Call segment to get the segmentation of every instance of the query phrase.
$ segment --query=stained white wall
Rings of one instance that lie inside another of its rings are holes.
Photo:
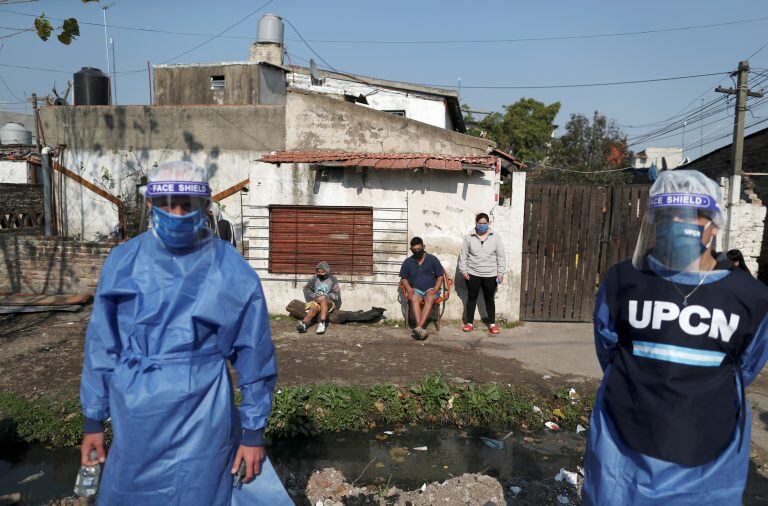
[[[0,160],[0,183],[4,183],[23,184],[28,182],[27,165],[27,161],[20,161]]]
[[[364,84],[359,82],[330,78],[326,78],[322,85],[312,85],[310,76],[297,73],[288,73],[287,80],[289,87],[308,90],[331,95],[342,95],[347,94],[357,96],[361,94],[366,97],[369,107],[380,111],[405,110],[405,117],[450,130],[454,129],[444,98],[423,94],[391,90]]]
[[[279,166],[257,163],[252,166],[248,214],[250,227],[247,232],[249,261],[262,278],[273,312],[281,312],[283,307],[294,298],[302,298],[301,288],[311,273],[295,276],[268,272],[269,233],[267,227],[268,205],[357,206],[372,206],[375,229],[399,229],[406,225],[407,234],[374,232],[374,249],[400,252],[396,254],[374,254],[374,270],[386,271],[390,274],[358,275],[352,280],[341,274],[343,307],[350,310],[369,309],[374,306],[387,308],[387,318],[402,319],[402,312],[397,287],[399,266],[409,253],[408,242],[415,235],[423,237],[428,252],[437,256],[451,277],[456,279],[458,257],[464,235],[474,226],[474,215],[480,211],[492,215],[492,225],[504,240],[511,271],[497,295],[497,316],[516,322],[519,317],[520,248],[522,236],[522,199],[518,207],[496,207],[494,185],[498,176],[492,172],[476,172],[468,176],[462,172],[438,172],[416,173],[409,171],[339,168],[318,168],[304,164],[283,164]],[[461,320],[466,292],[463,279],[458,279],[444,318]],[[517,179],[515,197],[524,198],[524,180]],[[398,244],[376,244],[379,239],[398,240]],[[406,219],[407,223],[385,222],[381,219]],[[377,264],[378,260],[395,264]]]
[[[249,176],[250,166],[265,153],[249,151],[221,151],[214,156],[206,152],[191,153],[180,150],[144,150],[140,152],[119,149],[114,152],[77,151],[65,150],[64,166],[116,196],[126,197],[132,194],[140,175],[155,165],[166,161],[187,160],[208,169],[212,175],[210,183],[214,194],[238,183]],[[109,234],[119,222],[117,207],[93,192],[72,180],[55,172],[54,185],[57,201],[63,207],[64,219],[64,235],[80,237],[85,240],[95,240]],[[221,202],[225,218],[232,222],[237,238],[240,239],[240,198],[238,193]]]

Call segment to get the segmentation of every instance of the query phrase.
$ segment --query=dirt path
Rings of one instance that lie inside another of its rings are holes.
[[[541,374],[527,370],[516,360],[492,355],[469,342],[452,342],[437,334],[423,343],[412,340],[405,329],[382,325],[332,325],[324,336],[317,336],[312,328],[307,334],[297,334],[294,320],[286,318],[272,321],[273,339],[277,348],[280,384],[290,384],[331,382],[343,384],[369,384],[387,381],[400,384],[413,382],[434,371],[442,371],[448,376],[467,380],[533,384],[542,387],[561,387],[567,378],[553,377],[546,381]],[[90,314],[89,307],[75,313],[49,313],[27,314],[0,317],[0,391],[18,392],[27,395],[74,395],[78,392],[85,331]],[[445,328],[441,334],[451,333]]]

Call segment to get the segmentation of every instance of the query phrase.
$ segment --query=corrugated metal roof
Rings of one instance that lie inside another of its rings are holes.
[[[366,167],[378,169],[414,169],[423,168],[437,170],[462,170],[465,164],[490,170],[495,170],[496,156],[447,156],[435,154],[421,153],[392,154],[386,153],[367,153],[340,151],[282,151],[271,153],[262,157],[260,161],[268,163],[303,163],[326,164],[332,163],[337,166],[350,167]]]

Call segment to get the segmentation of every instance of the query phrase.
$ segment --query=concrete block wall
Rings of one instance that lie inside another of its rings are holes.
[[[24,230],[34,233],[40,233],[44,222],[43,185],[0,183],[0,233],[16,232],[20,230]],[[31,218],[34,226],[30,227],[28,222]]]
[[[731,230],[730,249],[740,249],[745,259],[745,263],[752,273],[756,275],[758,271],[758,260],[761,254],[763,239],[766,210],[764,206],[748,202],[741,201],[737,204],[731,210],[733,223]]]
[[[96,288],[101,269],[105,259],[115,244],[100,242],[82,242],[67,238],[52,237],[18,234],[0,234],[0,292],[42,293],[51,294],[94,293]]]

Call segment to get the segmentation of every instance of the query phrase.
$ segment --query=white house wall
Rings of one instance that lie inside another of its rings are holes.
[[[2,160],[0,163],[0,183],[4,183],[23,184],[28,182],[27,165],[27,161],[20,161]]]
[[[440,172],[415,173],[407,171],[343,168],[319,168],[305,164],[282,164],[278,166],[258,162],[252,166],[248,213],[250,226],[247,235],[250,262],[262,278],[271,310],[279,313],[291,299],[302,298],[301,288],[310,274],[294,275],[268,273],[268,205],[349,206],[369,206],[374,209],[374,229],[399,227],[376,222],[381,218],[394,218],[401,208],[407,220],[407,233],[374,233],[374,250],[387,249],[398,254],[374,254],[374,270],[385,270],[391,274],[356,275],[354,281],[341,274],[343,307],[348,310],[369,309],[374,306],[387,308],[387,318],[402,319],[401,305],[398,300],[399,265],[409,253],[408,241],[415,235],[423,238],[428,252],[437,256],[451,277],[458,281],[443,317],[457,320],[461,318],[467,289],[457,270],[458,257],[464,236],[474,224],[474,214],[485,211],[498,219],[493,223],[504,239],[509,254],[522,223],[515,215],[515,209],[494,206],[494,185],[497,175],[491,172],[471,174]],[[519,272],[506,280],[497,297],[497,314],[515,322],[519,314]],[[376,244],[380,239],[397,240],[398,244]],[[376,261],[396,262],[377,266]]]
[[[64,166],[116,196],[130,195],[137,181],[137,171],[145,172],[155,165],[167,161],[186,160],[208,169],[212,175],[210,183],[214,193],[224,190],[249,177],[250,167],[264,153],[248,151],[222,151],[214,157],[209,153],[203,152],[191,153],[180,150],[144,150],[140,152],[125,150],[111,152],[79,151],[65,150]],[[57,202],[63,206],[64,220],[64,235],[80,237],[85,240],[95,240],[108,235],[118,223],[118,212],[116,206],[90,190],[70,179],[54,171]],[[240,197],[237,193],[221,202],[224,218],[232,222],[237,240],[241,237],[240,216]]]
[[[384,88],[346,80],[325,78],[323,85],[312,85],[310,76],[298,73],[289,73],[286,78],[290,87],[321,93],[340,96],[346,94],[355,96],[364,95],[368,102],[368,107],[382,111],[405,110],[405,117],[445,129],[453,130],[453,126],[444,98],[411,92],[391,90]]]

